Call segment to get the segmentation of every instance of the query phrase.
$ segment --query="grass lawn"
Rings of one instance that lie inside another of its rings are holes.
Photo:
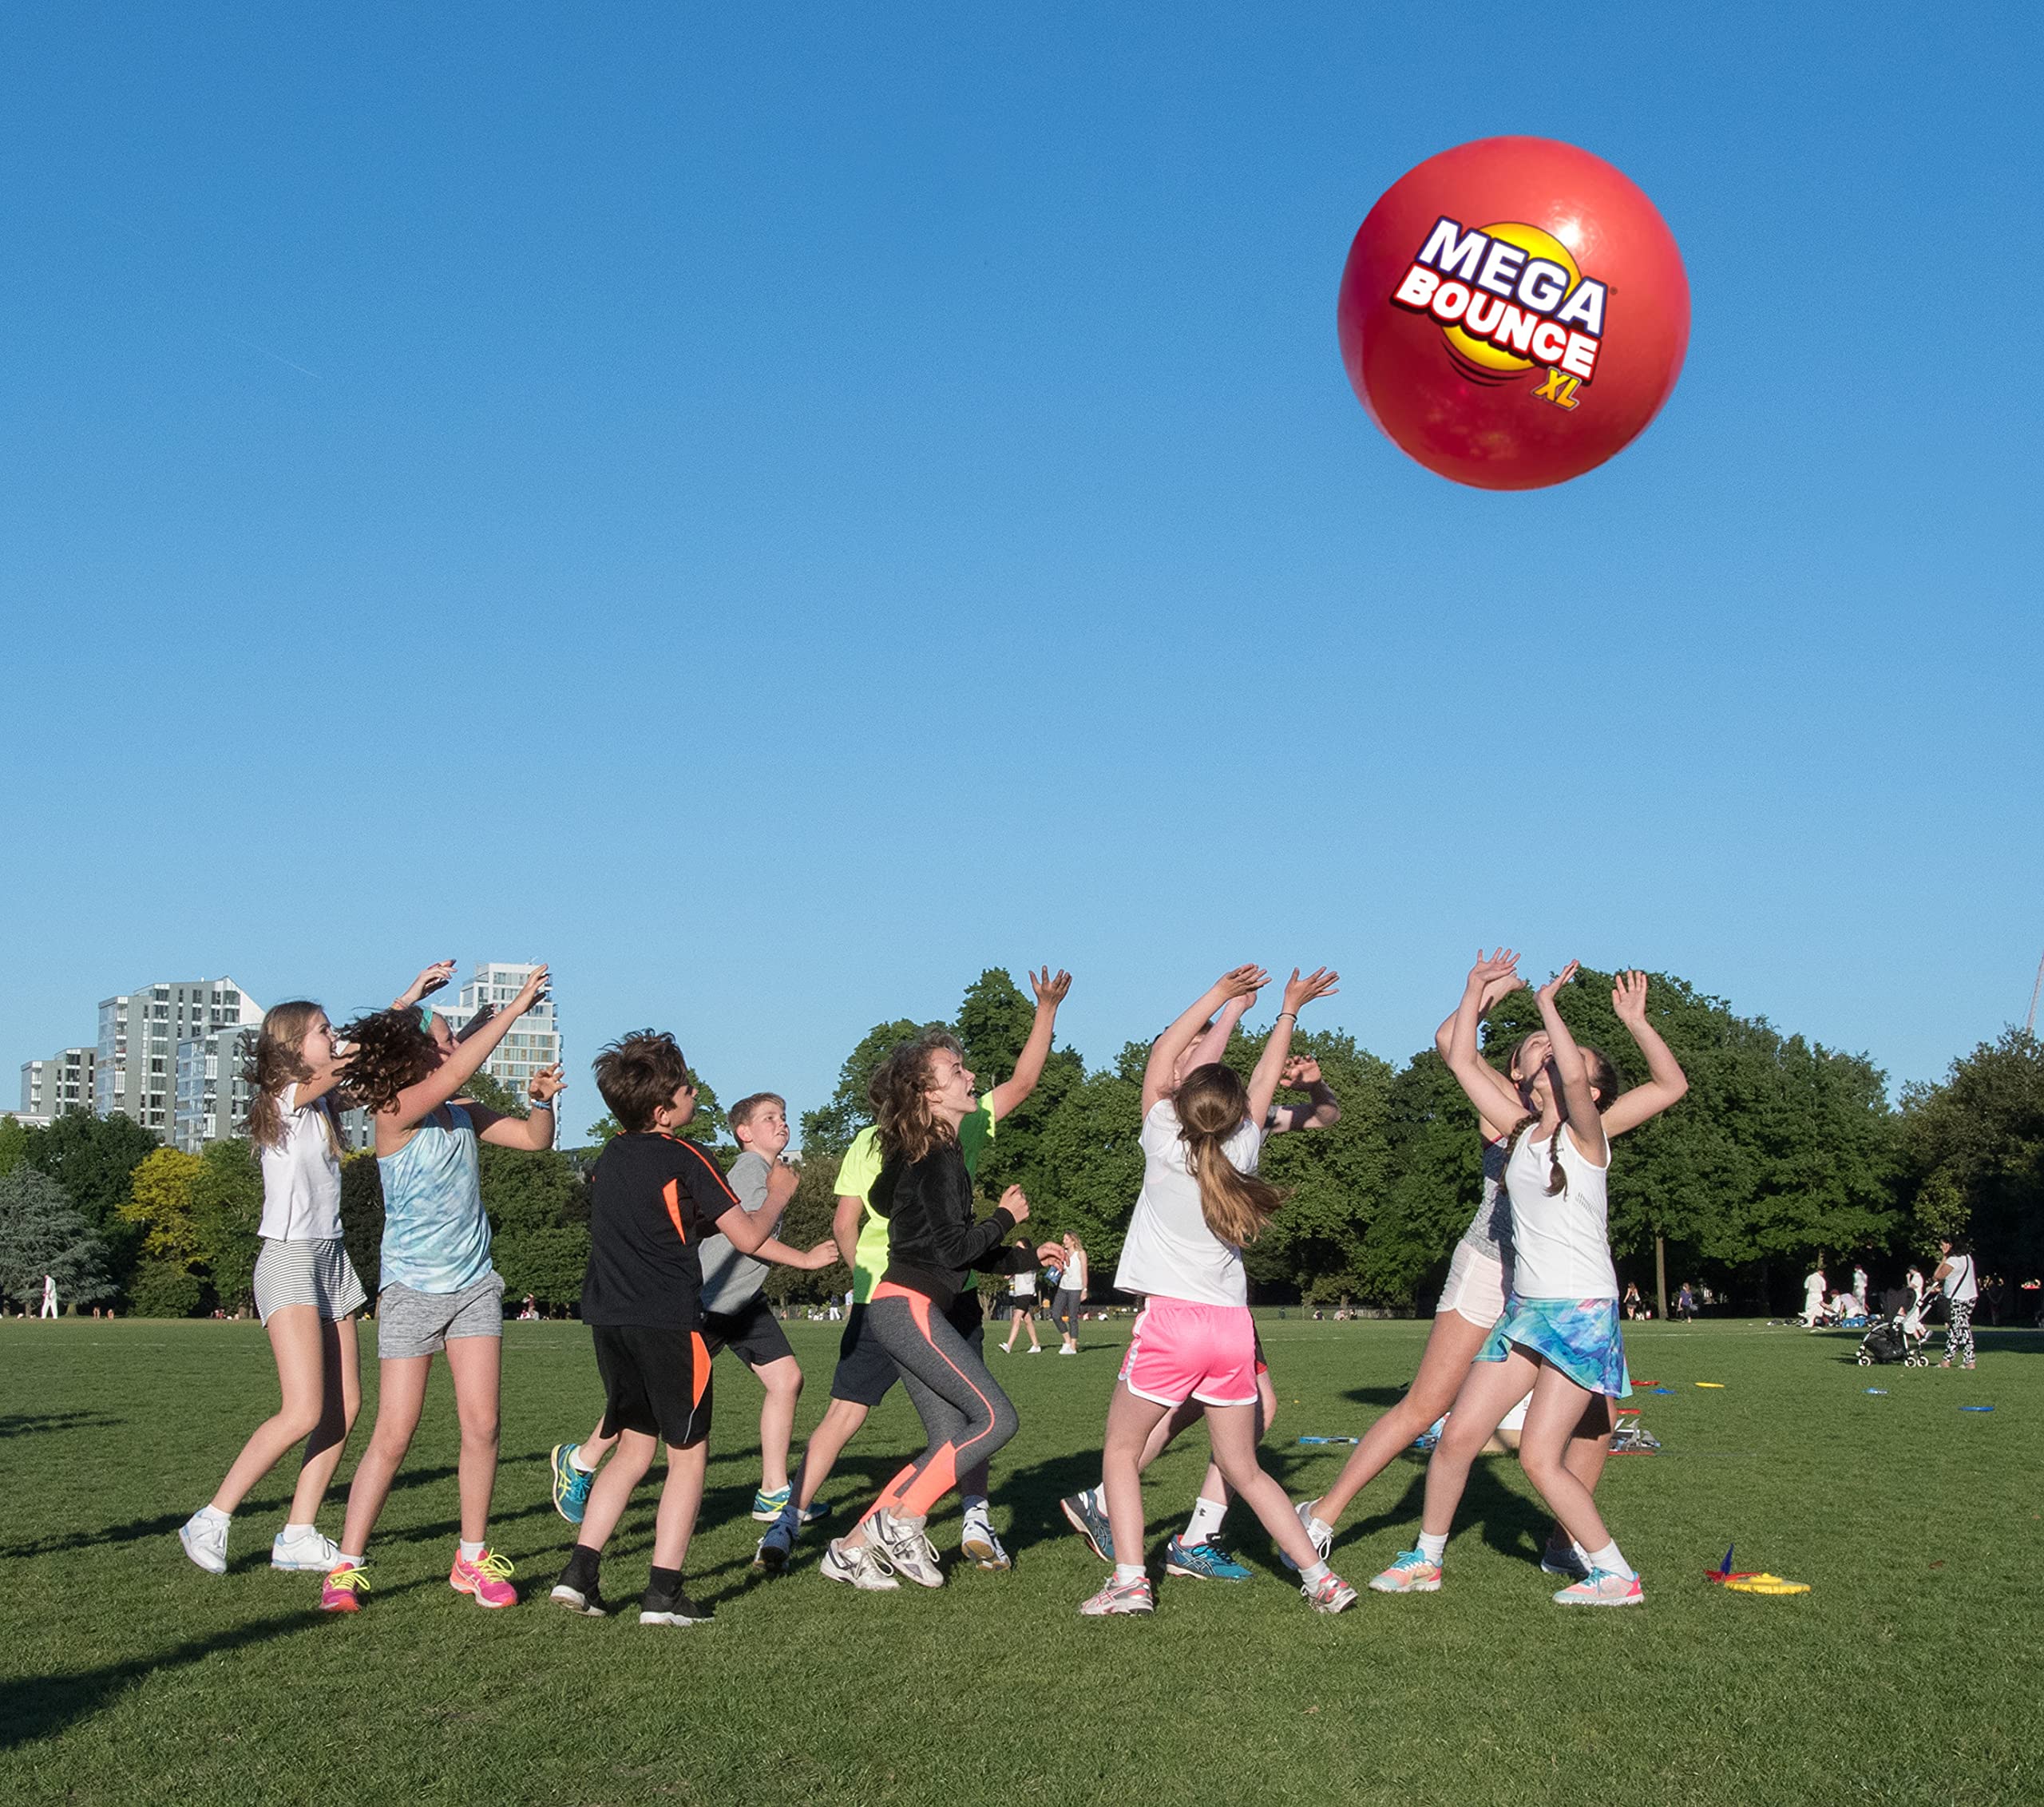
[[[689,1559],[692,1587],[719,1607],[714,1626],[669,1632],[571,1618],[544,1603],[571,1539],[548,1501],[547,1449],[585,1429],[597,1401],[586,1333],[578,1325],[507,1324],[503,1445],[493,1540],[517,1563],[528,1603],[487,1615],[445,1585],[455,1528],[455,1423],[443,1371],[371,1553],[377,1590],[355,1619],[320,1615],[315,1580],[267,1567],[291,1476],[280,1468],[239,1514],[225,1579],[191,1566],[173,1536],[274,1400],[273,1368],[254,1325],[72,1321],[0,1323],[0,1801],[786,1802],[1440,1802],[2020,1801],[2042,1800],[2044,1334],[1985,1332],[1976,1373],[1852,1366],[1855,1334],[1815,1336],[1745,1323],[1642,1328],[1627,1338],[1633,1373],[1673,1389],[1640,1400],[1662,1452],[1613,1460],[1602,1496],[1610,1524],[1648,1587],[1643,1610],[1563,1611],[1532,1559],[1543,1516],[1509,1458],[1479,1464],[1438,1595],[1363,1599],[1338,1619],[1311,1615],[1247,1514],[1229,1527],[1252,1582],[1165,1583],[1152,1621],[1083,1621],[1074,1611],[1103,1571],[1056,1512],[1057,1497],[1091,1479],[1123,1326],[1093,1326],[1080,1360],[992,1357],[1024,1425],[995,1470],[996,1521],[1017,1558],[1011,1574],[959,1571],[943,1592],[860,1596],[818,1578],[813,1532],[784,1579],[751,1576],[757,1389],[724,1358],[703,1526]],[[1313,1323],[1291,1317],[1262,1325],[1282,1404],[1270,1457],[1296,1497],[1333,1476],[1346,1450],[1301,1448],[1297,1436],[1359,1432],[1412,1371],[1426,1323]],[[1337,1542],[1336,1567],[1359,1587],[1416,1529],[1421,1464],[1408,1459],[1365,1492]],[[899,1392],[854,1444],[826,1493],[841,1525],[919,1440]],[[1196,1432],[1151,1471],[1152,1555],[1189,1505],[1205,1455]],[[1701,1578],[1734,1538],[1739,1561],[1812,1583],[1799,1599],[1729,1595]],[[653,1518],[650,1488],[620,1528],[604,1577],[614,1599],[642,1584]],[[790,1326],[810,1382],[800,1430],[822,1412],[837,1327]],[[955,1508],[932,1528],[946,1552],[956,1540]]]

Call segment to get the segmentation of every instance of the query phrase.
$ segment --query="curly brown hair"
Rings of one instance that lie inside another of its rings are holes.
[[[927,1095],[931,1058],[938,1052],[958,1052],[957,1040],[945,1033],[932,1033],[896,1046],[878,1064],[868,1083],[869,1098],[873,1105],[878,1142],[883,1160],[898,1155],[913,1164],[942,1144],[957,1141],[954,1127],[930,1112]]]
[[[243,1076],[252,1092],[244,1124],[248,1136],[258,1147],[281,1147],[285,1139],[280,1096],[286,1087],[312,1076],[299,1052],[308,1028],[324,1012],[317,1003],[303,999],[277,1004],[264,1013],[250,1062]],[[335,1114],[335,1095],[330,1091],[314,1103],[323,1119],[330,1147],[337,1156],[343,1151]]]
[[[391,1108],[402,1092],[427,1077],[441,1064],[442,1052],[426,1028],[427,1012],[419,1006],[368,1012],[337,1031],[337,1039],[349,1045],[349,1052],[339,1068],[343,1084],[359,1104],[374,1115]]]

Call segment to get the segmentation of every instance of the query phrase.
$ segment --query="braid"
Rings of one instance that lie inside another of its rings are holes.
[[[1558,1123],[1555,1135],[1551,1142],[1550,1181],[1547,1189],[1547,1195],[1551,1196],[1566,1191],[1567,1175],[1559,1159],[1559,1139],[1563,1123]],[[1505,1159],[1508,1164],[1519,1142],[1539,1119],[1530,1114],[1521,1118],[1511,1130],[1504,1144]]]

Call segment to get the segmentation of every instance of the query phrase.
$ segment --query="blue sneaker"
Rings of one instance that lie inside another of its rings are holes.
[[[778,1520],[792,1497],[792,1487],[784,1486],[771,1492],[763,1489],[756,1491],[751,1516],[755,1522],[770,1524]]]
[[[1165,1551],[1165,1571],[1167,1575],[1238,1582],[1250,1579],[1252,1571],[1212,1542],[1188,1546],[1179,1536],[1172,1536]]]
[[[1095,1502],[1091,1489],[1060,1500],[1060,1509],[1074,1529],[1086,1540],[1098,1559],[1111,1563],[1115,1559],[1113,1538],[1107,1514]]]
[[[826,1503],[817,1501],[803,1509],[800,1516],[800,1522],[803,1528],[819,1522],[831,1516],[832,1508]]]
[[[552,1496],[555,1510],[569,1524],[578,1526],[581,1524],[595,1474],[578,1468],[571,1459],[579,1448],[579,1444],[556,1444],[551,1452]]]

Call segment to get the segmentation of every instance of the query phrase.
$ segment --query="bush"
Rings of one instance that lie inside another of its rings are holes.
[[[187,1318],[198,1314],[203,1290],[200,1278],[176,1262],[150,1258],[140,1264],[130,1290],[132,1315],[149,1318]]]

